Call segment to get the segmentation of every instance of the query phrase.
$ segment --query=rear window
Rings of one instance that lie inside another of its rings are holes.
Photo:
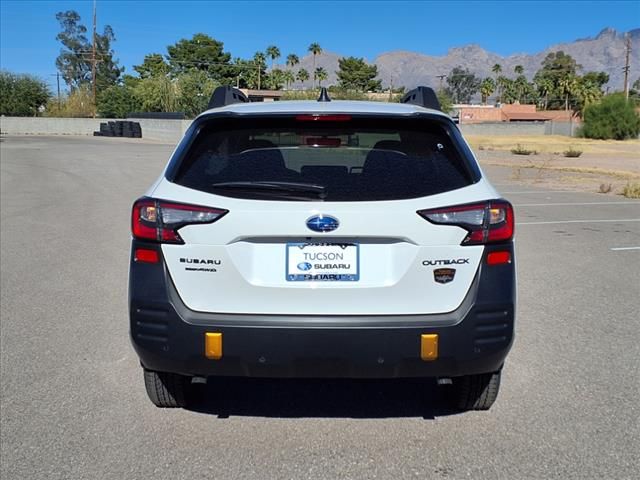
[[[202,191],[231,197],[302,201],[367,201],[405,199],[427,196],[464,187],[474,182],[474,174],[465,160],[455,133],[439,121],[411,118],[365,118],[338,116],[330,120],[315,120],[308,116],[288,117],[213,119],[204,124],[182,156],[171,180],[180,185]]]

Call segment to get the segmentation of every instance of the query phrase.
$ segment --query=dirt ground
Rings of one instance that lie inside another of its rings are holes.
[[[554,136],[503,136],[499,137],[477,136],[466,136],[482,165],[501,167],[511,169],[510,180],[525,184],[533,184],[550,189],[571,190],[602,193],[612,195],[621,194],[625,185],[640,183],[640,140],[618,141],[603,141]],[[519,145],[525,149],[532,150],[537,153],[529,155],[516,155],[509,151]],[[584,152],[576,158],[567,158],[562,153],[570,149]]]

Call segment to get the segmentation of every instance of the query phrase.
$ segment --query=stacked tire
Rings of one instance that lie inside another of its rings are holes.
[[[142,138],[142,134],[141,127],[139,122],[125,121],[111,121],[109,122],[101,123],[99,131],[94,131],[93,136],[114,137]]]

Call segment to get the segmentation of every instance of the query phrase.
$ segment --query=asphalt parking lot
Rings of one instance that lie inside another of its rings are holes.
[[[192,410],[158,410],[146,399],[141,370],[128,340],[127,285],[130,205],[154,180],[174,147],[135,140],[69,137],[3,137],[0,144],[1,212],[0,435],[1,479],[57,479],[240,478],[245,479],[552,478],[638,478],[640,458],[640,201],[609,195],[544,190],[510,182],[508,169],[493,167],[485,169],[499,190],[516,206],[519,306],[515,345],[506,363],[500,397],[490,411],[459,414],[446,409],[432,384],[413,380],[371,381],[233,380],[208,384],[204,399]]]

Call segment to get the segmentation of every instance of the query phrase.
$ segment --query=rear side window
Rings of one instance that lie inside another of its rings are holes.
[[[474,174],[454,133],[449,126],[438,121],[412,118],[365,118],[342,116],[322,121],[308,116],[212,119],[203,125],[175,168],[172,181],[185,187],[225,196],[279,200],[370,201],[418,198],[461,188],[474,182]]]

